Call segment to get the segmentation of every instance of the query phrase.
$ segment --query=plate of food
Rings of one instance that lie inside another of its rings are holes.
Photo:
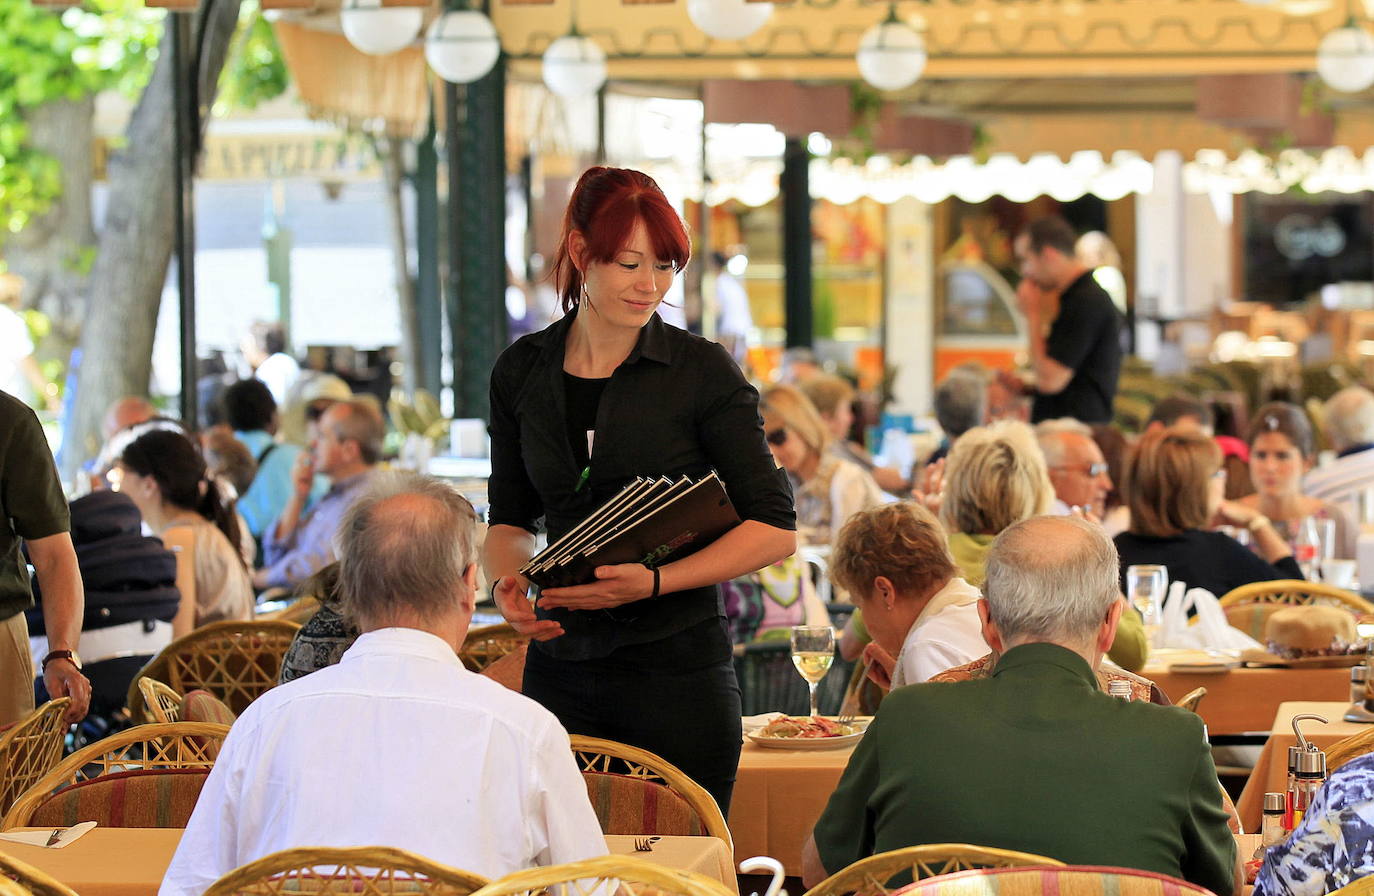
[[[796,717],[783,715],[773,719],[763,726],[747,732],[746,736],[755,744],[767,748],[793,750],[814,750],[835,749],[853,745],[861,738],[868,724],[867,720],[857,720],[842,724],[834,719],[819,716],[811,717]]]

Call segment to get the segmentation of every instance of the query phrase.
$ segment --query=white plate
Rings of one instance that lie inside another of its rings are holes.
[[[858,730],[854,734],[825,738],[787,738],[767,737],[751,732],[746,733],[747,738],[761,747],[784,750],[810,751],[836,749],[852,746],[860,740],[869,723],[865,720],[857,720],[853,724]]]

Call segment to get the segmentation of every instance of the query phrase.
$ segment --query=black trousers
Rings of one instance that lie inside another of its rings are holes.
[[[554,713],[570,734],[613,740],[655,753],[683,771],[710,793],[727,816],[741,749],[741,697],[731,658],[731,646],[723,618],[708,619],[661,641],[621,647],[605,658],[570,662],[553,658],[532,645],[524,672],[523,693]]]

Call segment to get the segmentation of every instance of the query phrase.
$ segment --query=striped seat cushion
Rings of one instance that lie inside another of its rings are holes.
[[[1015,867],[969,870],[924,879],[896,891],[892,896],[1021,896],[1212,896],[1210,891],[1170,876],[1141,870],[1101,866],[1023,866]]]
[[[661,783],[620,774],[584,771],[583,776],[591,803],[605,834],[618,835],[647,834],[701,836],[707,833],[701,818],[685,799]]]
[[[229,726],[236,720],[236,715],[229,706],[209,691],[202,689],[197,689],[188,693],[183,699],[181,709],[182,721],[211,723]]]
[[[86,821],[94,821],[103,826],[126,828],[185,828],[210,769],[135,769],[101,776],[72,785],[52,794],[36,808],[28,824],[37,827],[69,826]]]

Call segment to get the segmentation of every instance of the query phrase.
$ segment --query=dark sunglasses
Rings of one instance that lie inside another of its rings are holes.
[[[765,433],[765,438],[768,444],[775,446],[781,446],[786,443],[788,436],[788,431],[786,427],[782,427]]]

